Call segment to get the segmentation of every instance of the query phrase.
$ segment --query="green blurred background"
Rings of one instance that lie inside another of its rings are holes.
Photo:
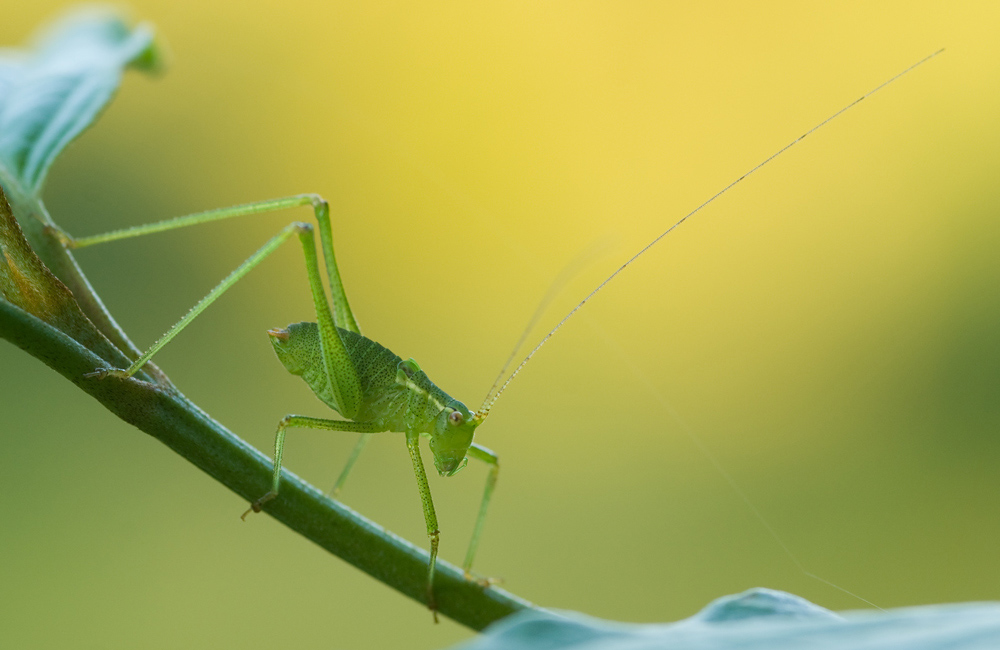
[[[741,3],[566,2],[444,3],[203,2],[133,1],[133,16],[154,23],[173,56],[168,74],[152,80],[131,72],[110,111],[55,165],[45,195],[56,221],[80,236],[218,206],[308,191],[331,198],[341,271],[365,334],[418,361],[444,390],[476,407],[551,279],[588,249],[600,251],[552,305],[533,341],[626,257],[721,187],[840,107],[940,46],[949,51],[802,143],[669,237],[605,290],[540,353],[498,404],[477,439],[500,453],[503,469],[477,566],[538,604],[630,621],[666,621],[690,615],[713,598],[759,585],[791,591],[835,610],[866,605],[804,574],[699,448],[707,447],[806,569],[883,607],[1000,598],[1000,218],[1000,48],[997,3]],[[121,422],[40,363],[6,343],[0,345],[4,498],[0,503],[0,630],[8,647],[437,648],[471,634],[448,620],[434,627],[427,611],[264,517],[239,522],[246,504],[153,440]],[[288,412],[323,416],[328,411],[274,359],[263,330],[313,317],[299,251],[292,245],[252,274],[157,357],[185,394],[257,447],[269,451],[276,421]],[[78,258],[110,308],[140,346],[148,344],[260,243],[303,210],[82,250]],[[402,438],[388,433],[372,442],[342,497],[348,505],[419,544],[425,544],[420,507]],[[475,464],[454,479],[432,478],[447,559],[461,561],[486,471]],[[354,439],[316,432],[294,432],[285,464],[325,489],[332,483]],[[65,3],[6,3],[0,43],[17,45]]]

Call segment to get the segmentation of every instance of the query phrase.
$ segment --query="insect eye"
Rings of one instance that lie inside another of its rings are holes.
[[[452,411],[448,417],[449,420],[452,425],[456,425],[460,424],[463,420],[463,416],[461,412],[457,411]]]

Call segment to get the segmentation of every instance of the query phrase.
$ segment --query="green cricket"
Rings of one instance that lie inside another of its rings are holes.
[[[297,236],[302,246],[317,322],[296,323],[266,332],[280,361],[290,373],[301,377],[320,400],[344,417],[338,420],[287,414],[277,425],[271,489],[253,502],[243,516],[260,511],[280,494],[282,452],[288,427],[359,433],[359,438],[332,492],[336,495],[372,434],[383,432],[404,432],[422,506],[430,547],[425,600],[435,616],[434,579],[440,532],[419,444],[421,436],[427,438],[437,472],[444,477],[455,476],[473,457],[490,467],[463,567],[467,579],[474,579],[471,571],[499,471],[498,454],[474,442],[475,430],[485,421],[497,399],[531,358],[569,319],[614,278],[679,225],[766,164],[855,105],[943,51],[939,50],[877,86],[790,142],[673,224],[609,275],[550,330],[502,383],[502,378],[521,343],[516,348],[478,410],[474,412],[433,383],[413,359],[404,359],[363,334],[349,304],[336,262],[328,203],[317,194],[304,194],[197,213],[173,219],[77,239],[53,227],[54,234],[69,248],[78,248],[221,220],[305,206],[313,207],[331,293],[332,309],[323,286],[312,225],[293,221],[226,277],[127,369],[97,369],[86,377],[129,379],[208,306],[290,238]]]

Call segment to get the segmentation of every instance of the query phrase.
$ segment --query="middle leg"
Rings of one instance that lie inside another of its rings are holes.
[[[336,420],[331,420],[295,415],[287,415],[279,423],[275,440],[275,446],[274,465],[271,490],[251,504],[251,508],[242,514],[243,520],[251,512],[260,512],[264,504],[278,496],[281,472],[281,461],[283,452],[285,429],[291,427],[353,432],[369,434],[378,432],[383,429],[376,424],[370,423]]]
[[[485,521],[487,511],[498,476],[499,468],[499,459],[496,453],[475,443],[469,448],[468,456],[482,461],[491,465],[473,532],[463,566],[466,579],[472,578],[471,569]]]
[[[419,433],[407,431],[406,436],[406,442],[417,481],[420,496],[428,535],[430,543],[430,553],[426,594],[426,603],[433,613],[434,621],[438,622],[436,602],[434,596],[433,584],[439,543],[440,532],[425,470],[419,448]]]

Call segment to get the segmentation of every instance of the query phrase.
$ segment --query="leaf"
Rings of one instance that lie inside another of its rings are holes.
[[[126,68],[155,69],[160,62],[150,26],[131,28],[112,10],[73,11],[47,28],[29,50],[0,50],[0,183],[20,224],[1,223],[3,296],[11,303],[57,327],[113,365],[125,359],[122,349],[136,357],[141,353],[114,321],[67,249],[52,234],[53,223],[39,195],[47,173],[57,155],[96,119],[115,93]],[[169,381],[151,364],[141,375],[169,388]],[[39,258],[47,268],[44,273],[32,271]],[[33,251],[30,256],[21,249],[24,237]]]
[[[25,238],[1,189],[0,192],[0,297],[23,310],[50,324],[62,328],[63,323],[60,317],[66,311],[65,304],[73,301],[67,289],[55,278],[33,252]]]
[[[918,607],[878,612],[869,610],[838,615],[791,594],[765,589],[754,589],[745,593],[718,599],[695,616],[675,623],[640,625],[603,621],[572,612],[565,613],[541,610],[525,610],[490,626],[483,636],[457,647],[453,650],[633,650],[798,650],[802,648],[849,648],[853,650],[990,650],[1000,647],[1000,603],[975,603]]]
[[[89,10],[70,14],[49,28],[36,42],[30,52],[7,50],[0,52],[0,180],[15,194],[37,197],[50,167],[57,155],[75,138],[92,123],[110,100],[120,84],[124,70],[130,66],[148,70],[157,67],[159,56],[153,42],[153,30],[143,24],[131,30],[119,17],[108,11]]]

